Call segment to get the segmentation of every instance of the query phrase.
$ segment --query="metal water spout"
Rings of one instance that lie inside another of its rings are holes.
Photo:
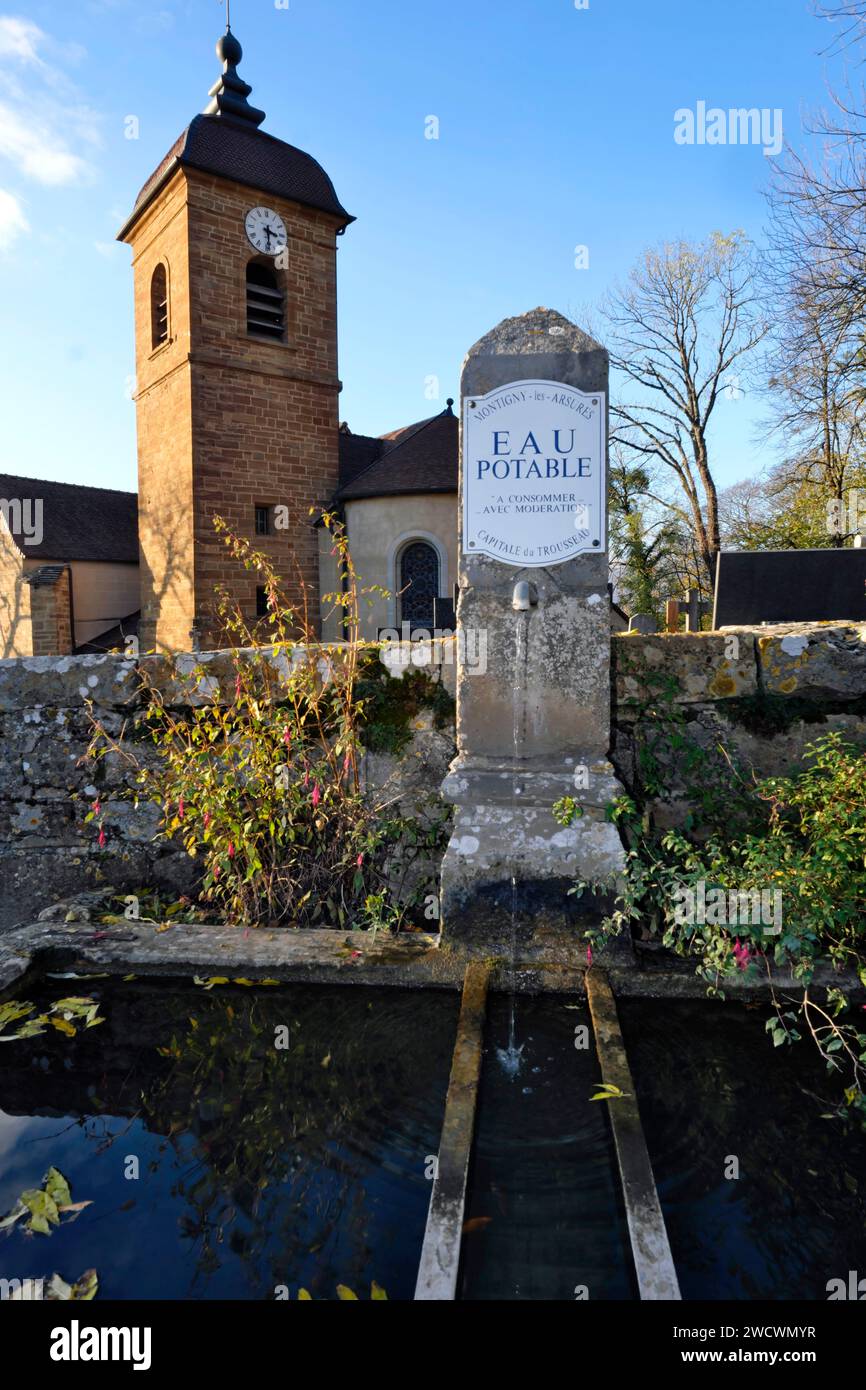
[[[538,605],[538,594],[535,584],[529,581],[522,580],[516,582],[513,589],[512,606],[515,611],[528,611]]]

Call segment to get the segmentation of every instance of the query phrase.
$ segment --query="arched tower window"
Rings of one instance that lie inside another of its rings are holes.
[[[434,620],[433,599],[439,596],[440,588],[439,556],[434,546],[425,541],[416,540],[407,544],[400,554],[398,580],[400,592],[400,622],[408,622],[414,628],[432,629]]]
[[[154,270],[151,281],[151,314],[152,346],[154,350],[168,341],[169,331],[168,296],[168,285],[166,267],[161,262]]]
[[[285,300],[275,271],[271,266],[257,261],[248,263],[246,281],[247,299],[247,330],[250,335],[283,342],[285,336]]]

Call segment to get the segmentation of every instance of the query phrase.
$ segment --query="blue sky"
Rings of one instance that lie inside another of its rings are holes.
[[[799,146],[803,117],[824,100],[831,27],[813,16],[809,0],[595,0],[579,10],[573,0],[288,0],[233,0],[231,25],[245,48],[241,71],[267,115],[264,129],[311,152],[330,173],[342,202],[358,219],[339,243],[341,415],[356,432],[379,434],[431,414],[457,393],[461,360],[469,346],[502,318],[544,304],[576,317],[627,271],[644,245],[738,228],[761,241],[769,163],[758,146],[680,146],[673,139],[675,110],[697,105],[783,109],[786,139]],[[136,487],[130,251],[113,240],[140,186],[193,115],[202,109],[219,68],[213,49],[224,23],[218,0],[35,0],[8,7],[0,0],[0,289],[2,295],[0,471],[123,488]],[[722,402],[715,444],[716,473],[723,484],[758,471],[768,455],[755,436],[760,406],[751,397]],[[574,268],[577,245],[589,248],[589,269]],[[424,138],[429,116],[438,117],[439,139]],[[130,115],[138,117],[139,139],[124,137]],[[431,376],[439,379],[439,402],[427,398]]]

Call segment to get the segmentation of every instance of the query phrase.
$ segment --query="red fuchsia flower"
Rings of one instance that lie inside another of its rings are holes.
[[[184,818],[185,804],[184,799],[185,798],[181,797],[178,804],[178,819],[182,822]]]
[[[213,869],[213,876],[216,881],[220,876],[220,868],[219,864],[214,864]]]
[[[308,788],[310,781],[310,773],[309,768],[306,768],[303,783],[304,788]]]
[[[104,847],[106,842],[106,838],[104,828],[100,827],[98,842],[100,848]]]
[[[210,823],[211,817],[209,812],[205,811],[203,819],[204,828],[207,829]]]
[[[359,853],[356,860],[356,864],[358,868],[362,867],[364,859],[363,853]]]
[[[284,743],[288,746],[291,742],[291,734],[290,730],[288,726],[285,726],[283,734],[283,739]]]
[[[588,944],[586,952],[587,967],[591,969],[593,962],[593,957],[592,948]]]
[[[94,815],[99,815],[101,812],[101,803],[98,798],[94,802],[92,807],[92,811]]]
[[[318,806],[321,800],[321,791],[317,782],[314,786],[312,794],[312,804],[314,808]]]
[[[733,953],[738,965],[741,970],[745,970],[748,966],[750,962],[751,956],[748,946],[743,944],[736,938],[733,948]]]
[[[232,841],[228,846],[228,857],[232,860],[235,856],[235,847]]]

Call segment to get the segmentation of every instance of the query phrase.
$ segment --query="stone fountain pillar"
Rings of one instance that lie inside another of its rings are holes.
[[[623,791],[608,760],[610,733],[610,610],[606,526],[608,353],[562,315],[542,308],[503,322],[472,347],[462,369],[461,393],[460,546],[458,618],[457,755],[442,786],[443,796],[455,805],[455,823],[442,868],[442,917],[445,936],[493,943],[571,933],[580,913],[601,911],[599,900],[567,894],[576,880],[611,883],[624,864],[618,830],[604,817],[607,804]],[[562,797],[573,797],[583,812],[567,829],[558,823],[550,808]]]

